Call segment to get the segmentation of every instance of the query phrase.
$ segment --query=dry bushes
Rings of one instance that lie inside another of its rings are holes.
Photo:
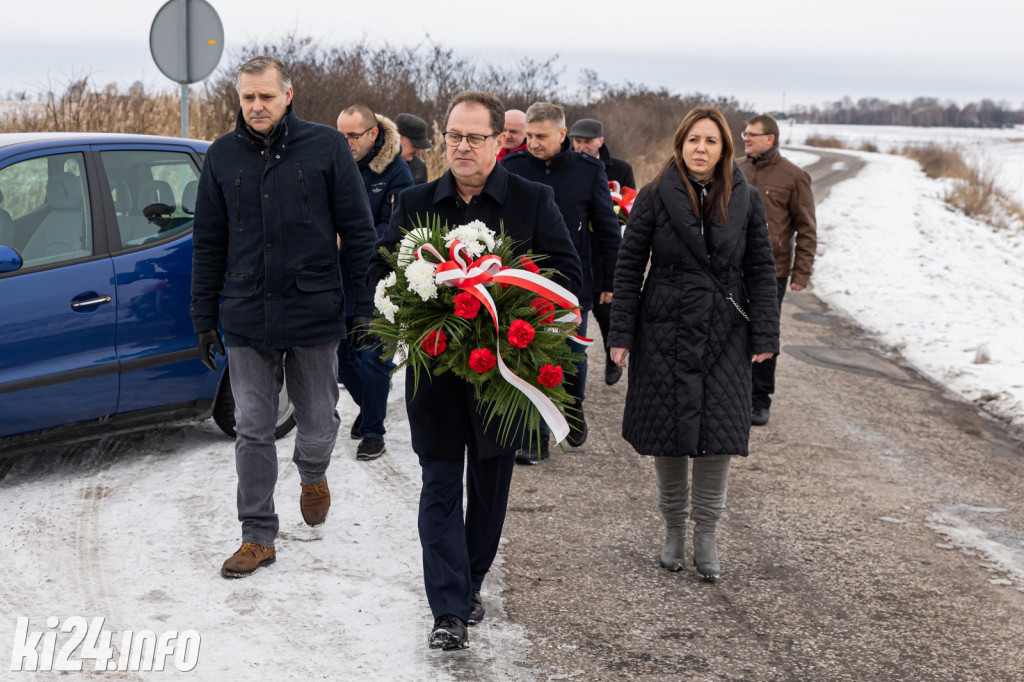
[[[824,148],[835,148],[842,149],[846,148],[846,144],[838,138],[833,136],[827,136],[815,134],[807,137],[805,140],[806,145]]]
[[[944,147],[933,143],[919,146],[908,145],[903,148],[901,154],[917,161],[927,176],[931,178],[943,178],[972,179],[974,171],[968,164],[959,149],[952,147]]]
[[[110,132],[178,136],[181,131],[181,100],[178,92],[148,95],[140,88],[133,88],[123,93],[113,84],[99,90],[90,89],[88,77],[73,81],[60,95],[49,92],[42,103],[29,103],[3,110],[0,114],[0,132],[39,132],[48,131],[71,132]],[[190,93],[189,109],[190,127],[189,133],[193,137],[213,139],[228,129],[220,121],[226,117],[233,123],[237,103],[230,111],[202,96],[193,98]]]
[[[904,147],[901,153],[917,161],[927,176],[936,179],[946,179],[951,181],[943,197],[947,204],[968,216],[978,218],[999,229],[1004,229],[1024,225],[1024,208],[997,186],[996,178],[990,162],[972,163],[964,155],[961,149],[930,143],[925,145]]]
[[[421,154],[432,178],[446,170],[445,151],[440,132],[449,99],[463,89],[481,89],[496,93],[508,108],[525,109],[536,100],[554,101],[565,105],[569,125],[582,116],[602,120],[611,153],[632,163],[640,185],[651,180],[670,155],[672,137],[682,117],[695,105],[720,107],[730,124],[738,150],[743,150],[738,135],[747,116],[735,100],[699,94],[678,95],[664,89],[653,90],[638,84],[613,85],[600,80],[594,72],[586,72],[582,90],[568,95],[558,83],[563,70],[557,63],[557,56],[545,59],[523,58],[507,66],[482,64],[430,41],[414,47],[369,44],[365,41],[329,48],[320,47],[310,39],[290,35],[276,43],[257,45],[225,56],[219,69],[202,85],[190,89],[189,135],[211,140],[233,129],[238,106],[234,75],[240,65],[256,54],[274,54],[290,66],[295,92],[293,104],[299,117],[333,126],[341,109],[359,102],[390,118],[407,111],[425,119],[433,132],[434,148]],[[87,78],[76,79],[60,93],[44,93],[44,107],[0,110],[0,131],[78,130],[177,135],[180,131],[180,99],[177,91],[147,94],[140,88],[123,92],[113,85],[96,90]]]

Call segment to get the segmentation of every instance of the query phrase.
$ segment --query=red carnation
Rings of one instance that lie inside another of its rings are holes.
[[[535,297],[531,303],[531,307],[535,309],[538,314],[551,313],[539,321],[544,324],[554,321],[556,309],[552,302],[542,297]]]
[[[531,324],[521,319],[517,319],[511,323],[508,333],[508,340],[510,344],[518,348],[524,348],[531,343],[535,335],[535,330]]]
[[[468,319],[474,318],[479,312],[481,305],[480,301],[469,292],[464,291],[457,294],[454,298],[454,315]]]
[[[549,388],[553,388],[559,384],[563,378],[563,372],[562,367],[550,364],[548,364],[541,367],[537,380],[541,385]]]
[[[537,274],[541,273],[539,267],[530,259],[522,255],[519,260],[520,266],[524,269],[531,272]]]
[[[436,357],[446,350],[447,346],[447,337],[443,330],[437,329],[427,334],[421,343],[421,348],[431,356]]]
[[[470,368],[480,374],[484,374],[496,366],[496,357],[489,349],[483,348],[473,349],[470,355],[469,362]]]

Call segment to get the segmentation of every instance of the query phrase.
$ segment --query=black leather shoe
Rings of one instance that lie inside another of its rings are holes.
[[[613,363],[607,363],[605,371],[605,383],[610,386],[616,384],[621,378],[623,371],[621,367]]]
[[[350,431],[350,437],[354,440],[362,440],[361,429],[362,416],[361,411],[357,416],[352,425]]]
[[[471,596],[471,605],[468,623],[471,626],[477,624],[483,620],[485,615],[485,610],[479,590],[473,590]]]
[[[588,426],[584,414],[582,406],[580,406],[577,413],[567,417],[570,429],[566,439],[569,444],[574,447],[581,447],[586,441],[588,434]]]
[[[465,623],[455,615],[446,614],[436,619],[434,626],[428,638],[428,646],[432,649],[441,649],[445,651],[449,651],[469,648],[468,630]]]
[[[515,457],[516,464],[533,465],[537,464],[550,457],[549,442],[549,436],[541,436],[539,447],[532,443],[528,448],[517,450]]]
[[[769,407],[764,407],[760,408],[756,407],[752,409],[751,416],[751,424],[755,426],[762,426],[767,424],[769,420]]]

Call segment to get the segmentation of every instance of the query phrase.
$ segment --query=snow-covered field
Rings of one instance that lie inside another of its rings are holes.
[[[812,279],[813,291],[822,299],[845,312],[930,377],[999,418],[1024,428],[1024,232],[997,230],[949,209],[943,202],[944,181],[926,178],[916,162],[884,151],[930,140],[963,148],[976,158],[999,158],[995,177],[1000,186],[1024,203],[1024,130],[983,130],[821,125],[783,126],[782,140],[796,143],[812,135],[834,136],[854,146],[871,141],[881,153],[849,152],[868,162],[857,178],[837,185],[818,209],[819,250]],[[814,159],[815,147],[799,147],[793,161],[807,166]]]
[[[991,170],[998,180],[999,186],[1024,205],[1024,127],[1001,129],[979,129],[934,127],[874,126],[808,124],[792,124],[783,122],[779,125],[783,145],[801,145],[811,136],[835,137],[854,150],[864,144],[873,144],[880,152],[887,153],[901,150],[907,146],[918,146],[932,143],[958,148],[969,159]]]

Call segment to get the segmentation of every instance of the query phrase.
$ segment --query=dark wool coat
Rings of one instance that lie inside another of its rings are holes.
[[[727,224],[722,225],[717,216],[710,228],[710,252],[686,191],[685,180],[672,165],[656,187],[653,183],[642,188],[628,221],[616,268],[609,345],[631,349],[628,357],[629,381],[621,434],[640,454],[664,456],[747,455],[751,405],[751,355],[779,351],[779,321],[774,262],[760,195],[735,170]],[[702,258],[752,320],[747,322],[711,280],[696,258]],[[644,279],[649,258],[652,266]]]
[[[342,312],[344,301],[337,246],[338,236],[347,245],[348,266],[355,282],[356,314],[371,315],[373,290],[366,288],[365,273],[375,242],[375,233],[363,185],[346,140],[336,129],[298,119],[290,107],[267,139],[250,132],[239,111],[235,130],[215,141],[208,149],[199,181],[194,225],[191,317],[195,331],[215,329],[220,321],[228,344],[284,348],[313,345],[339,339],[346,333]]]
[[[621,228],[614,210],[603,163],[599,159],[571,150],[560,152],[546,164],[525,150],[511,153],[501,163],[505,169],[529,180],[550,186],[554,191],[554,197],[583,265],[583,287],[579,296],[583,310],[590,310],[594,299],[603,291],[612,291],[614,269],[621,237]],[[591,265],[593,250],[598,253],[602,263],[602,281],[594,281]]]
[[[542,266],[557,269],[561,275],[557,282],[575,294],[581,286],[582,275],[580,262],[549,187],[530,182],[508,172],[498,163],[490,174],[482,191],[467,204],[458,194],[452,173],[448,171],[437,180],[405,190],[401,195],[390,225],[377,246],[393,252],[403,235],[401,229],[410,230],[435,215],[451,228],[479,219],[496,232],[502,229],[517,245],[517,252],[525,254],[527,250],[547,255]],[[497,421],[486,430],[470,385],[449,372],[436,377],[423,377],[414,396],[413,371],[406,373],[407,408],[414,451],[421,457],[452,460],[464,458],[466,449],[480,458],[493,457],[514,449],[501,447],[497,439]],[[378,253],[370,264],[370,288],[391,271],[389,265]]]
[[[632,166],[624,160],[612,157],[606,145],[602,145],[599,150],[599,158],[604,164],[608,182],[619,182],[621,187],[628,187],[632,189],[636,189],[636,183]]]

